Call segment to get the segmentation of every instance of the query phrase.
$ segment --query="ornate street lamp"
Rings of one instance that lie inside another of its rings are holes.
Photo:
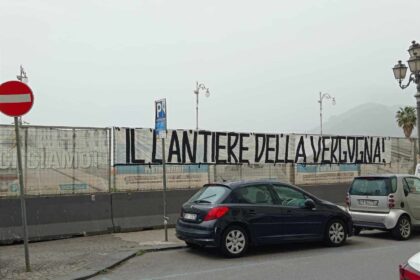
[[[406,85],[403,85],[402,82],[405,78],[407,70],[407,66],[400,61],[393,67],[394,76],[398,81],[401,89],[406,89],[413,81],[417,86],[417,92],[415,96],[417,104],[417,122],[418,142],[418,146],[420,149],[420,44],[415,41],[412,41],[412,44],[408,50],[410,57],[407,61],[410,69],[411,74],[409,75],[409,79]]]
[[[202,92],[204,91],[206,97],[209,97],[210,95],[209,88],[208,88],[202,83],[198,84],[200,83],[196,82],[196,90],[195,88],[194,93],[196,96],[196,130],[198,130],[198,114],[199,96],[200,92]]]
[[[332,99],[332,105],[334,105],[336,104],[335,97],[332,96],[327,93],[323,93],[323,95],[320,91],[319,96],[319,98],[318,102],[320,105],[320,134],[322,137],[323,131],[323,113],[322,115],[323,107],[323,100],[326,99]]]

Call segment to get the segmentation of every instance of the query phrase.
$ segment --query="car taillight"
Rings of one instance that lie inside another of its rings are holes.
[[[390,209],[395,207],[395,202],[393,193],[392,195],[391,193],[388,197],[388,206]]]
[[[218,207],[212,208],[207,214],[204,219],[204,221],[208,221],[218,219],[224,216],[229,210],[229,208],[225,206],[220,206]]]
[[[400,265],[399,268],[400,276],[400,280],[416,280],[420,279],[420,275],[417,271],[412,268],[407,264],[403,265]]]
[[[399,270],[400,280],[405,280],[405,276],[404,278],[405,271],[403,265],[400,264],[399,266]]]
[[[349,208],[351,205],[351,203],[349,194],[347,192],[346,199],[346,204]]]

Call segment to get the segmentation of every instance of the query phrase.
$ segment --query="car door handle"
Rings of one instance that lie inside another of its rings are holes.
[[[248,210],[248,214],[251,215],[256,215],[256,211],[254,210]]]

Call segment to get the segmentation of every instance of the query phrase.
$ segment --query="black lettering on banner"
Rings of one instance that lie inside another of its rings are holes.
[[[373,163],[381,163],[381,153],[380,138],[376,138],[376,142],[374,152],[373,159]]]
[[[156,155],[157,141],[157,136],[154,129],[153,131],[152,129],[153,136],[152,153],[152,163],[162,163],[162,160],[160,159],[156,159]]]
[[[365,138],[364,139],[364,163],[372,163],[372,159],[373,137],[367,137]],[[369,138],[370,138],[370,144],[369,142]]]
[[[130,140],[130,129],[128,128],[125,129],[126,133],[126,163],[129,164],[131,163],[130,154],[131,141]]]
[[[227,163],[226,159],[224,160],[219,159],[220,151],[226,149],[226,146],[224,145],[220,145],[220,141],[222,136],[227,136],[227,133],[223,132],[217,132],[216,135],[216,164],[223,164]]]
[[[340,136],[338,136],[338,140],[339,154],[339,163],[346,163],[347,161],[347,151],[343,151],[342,148],[342,140],[346,140],[346,137]],[[344,155],[344,158],[341,156]]]
[[[255,134],[255,163],[259,163],[261,159],[262,158],[265,151],[265,143],[266,141],[265,134]],[[259,139],[262,139],[262,146],[260,150],[259,151],[260,142],[259,144]]]
[[[356,163],[363,163],[364,157],[364,151],[360,151],[359,153],[359,142],[364,140],[364,137],[356,137]],[[360,158],[359,156],[360,154]]]
[[[190,141],[188,135],[188,131],[184,130],[186,131],[183,131],[182,145],[182,163],[186,163],[187,159],[186,158],[188,152],[189,163],[196,163],[196,159],[197,141],[197,132],[194,132],[193,135],[193,146],[191,150],[191,146]]]
[[[211,154],[211,162],[216,162],[215,157],[216,151],[215,153],[216,147],[216,139],[215,134],[217,133],[213,132],[211,134],[212,145]]]
[[[173,130],[171,136],[170,144],[169,148],[168,157],[168,163],[172,163],[172,158],[174,154],[177,158],[177,163],[181,163],[181,154],[178,136],[176,130]]]
[[[211,132],[207,131],[199,131],[199,135],[203,135],[204,141],[203,146],[204,144],[203,151],[203,162],[206,163],[207,163],[208,140],[208,136],[212,135],[211,134]]]
[[[233,159],[234,163],[238,163],[238,159],[234,152],[234,150],[238,143],[239,137],[237,133],[231,132],[232,133],[228,133],[228,142],[227,147],[228,159],[228,163],[232,163],[232,157]],[[232,138],[234,138],[234,140],[232,143]]]
[[[350,163],[354,163],[355,159],[355,155],[357,154],[356,144],[356,140],[355,137],[347,137],[347,147],[349,158]],[[352,142],[352,146],[350,146],[350,142]]]
[[[321,163],[330,164],[331,162],[331,160],[326,160],[325,157],[325,153],[328,151],[330,151],[330,148],[327,148],[326,145],[325,140],[331,139],[329,138],[331,137],[326,137],[322,136],[322,156]]]
[[[338,142],[339,142],[337,138],[338,137],[331,137],[331,151],[330,156],[331,154],[331,158],[330,162],[333,163],[338,163],[338,161],[335,153],[336,153],[338,146]]]
[[[268,134],[266,136],[266,144],[265,159],[265,163],[274,163],[274,160],[270,159],[270,152],[274,152],[275,150],[275,148],[274,147],[270,147],[270,139],[275,139],[276,137],[276,135]]]
[[[301,156],[303,159],[303,163],[306,163],[306,155],[304,141],[304,136],[301,136],[299,140],[299,142],[296,151],[295,160],[295,162],[296,164]]]
[[[279,135],[276,135],[276,154],[275,163],[284,163],[284,159],[282,159],[279,157],[280,151],[280,145],[279,140],[280,142]],[[283,134],[281,134],[280,137],[283,138]]]
[[[316,149],[314,145],[314,136],[310,136],[310,140],[313,154],[313,159],[314,163],[318,163],[321,150],[321,137],[318,137],[318,148]]]
[[[385,153],[385,138],[382,138],[382,152]],[[386,159],[385,158],[381,160],[383,161],[381,162],[386,163]]]
[[[243,153],[244,151],[248,151],[249,149],[248,147],[244,146],[244,138],[249,138],[250,136],[250,134],[248,133],[242,133],[240,134],[239,145],[239,162],[242,163],[249,163],[249,160],[243,158]]]
[[[294,161],[288,158],[289,154],[289,135],[286,135],[286,139],[285,154],[285,163],[293,163]]]
[[[131,162],[135,164],[140,164],[145,163],[145,160],[140,159],[136,159],[135,154],[135,129],[131,129]]]

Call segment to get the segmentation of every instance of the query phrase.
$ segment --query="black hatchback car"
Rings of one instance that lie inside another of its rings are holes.
[[[185,241],[188,246],[195,247],[202,247],[206,246],[217,247],[226,255],[230,257],[238,257],[244,254],[250,244],[255,245],[269,244],[296,241],[323,240],[328,246],[340,246],[345,242],[347,237],[352,235],[352,220],[350,215],[337,206],[329,202],[321,200],[299,188],[285,183],[259,180],[209,184],[205,185],[183,205],[180,217],[177,222],[176,229],[176,234],[178,238]]]

